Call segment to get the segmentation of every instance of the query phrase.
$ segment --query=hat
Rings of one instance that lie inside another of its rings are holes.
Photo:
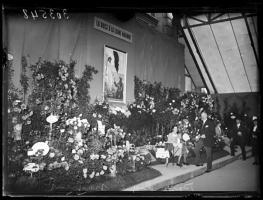
[[[258,120],[257,116],[253,116],[252,119],[253,121]]]

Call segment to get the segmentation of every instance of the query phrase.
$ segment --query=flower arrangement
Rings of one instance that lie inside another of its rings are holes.
[[[11,105],[9,103],[8,110],[8,132],[11,137],[15,140],[21,140],[22,134],[22,130],[23,126],[25,128],[31,124],[32,120],[33,111],[28,108],[28,106],[19,99],[17,99],[13,101]]]
[[[111,143],[111,146],[116,146],[117,144],[121,144],[120,143],[125,137],[126,133],[118,126],[117,127],[114,123],[114,128],[111,128],[107,130],[106,137],[110,139]]]

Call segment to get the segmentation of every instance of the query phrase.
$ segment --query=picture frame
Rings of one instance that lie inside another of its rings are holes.
[[[103,99],[109,102],[121,103],[126,104],[126,85],[127,63],[127,52],[123,51],[107,45],[104,45],[104,49],[103,70]]]

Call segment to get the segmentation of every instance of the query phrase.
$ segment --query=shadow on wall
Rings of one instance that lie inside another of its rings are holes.
[[[221,116],[221,117],[226,113],[232,113],[230,112],[236,113],[241,115],[246,113],[248,116],[259,115],[260,113],[260,105],[261,107],[260,100],[260,93],[230,93],[228,94],[219,94],[215,95],[217,107]]]

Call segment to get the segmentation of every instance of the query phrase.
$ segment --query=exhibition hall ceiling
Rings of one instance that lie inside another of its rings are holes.
[[[199,68],[204,84],[208,89],[210,93],[229,93],[252,92],[259,92],[258,47],[257,16],[252,13],[215,13],[213,14],[206,14],[195,16],[184,16],[181,20],[181,25],[183,29],[185,42],[188,44],[187,46],[192,53],[195,61],[195,67]]]

